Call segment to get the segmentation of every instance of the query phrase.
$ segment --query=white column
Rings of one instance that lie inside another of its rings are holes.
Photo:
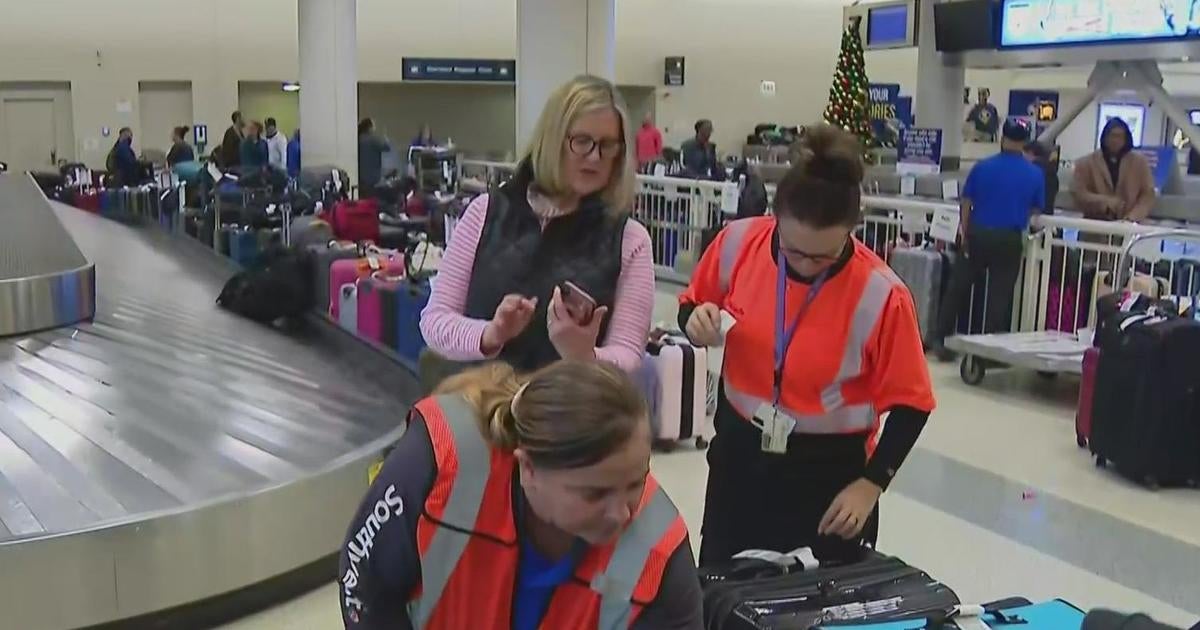
[[[965,69],[960,65],[950,65],[945,55],[937,51],[933,14],[934,0],[920,0],[919,7],[918,55],[917,88],[913,106],[915,110],[917,127],[926,128],[939,128],[943,130],[943,161],[949,163],[950,168],[956,168],[961,155],[964,114],[963,101],[963,90],[965,86]]]
[[[616,0],[517,0],[517,144],[518,155],[523,153],[549,94],[558,86],[577,75],[588,73],[611,79],[615,76],[615,22]]]
[[[298,0],[298,19],[300,86],[300,124],[302,132],[302,164],[306,166],[335,165],[348,171],[352,181],[357,181],[357,124],[358,112],[357,85],[356,2],[352,0]]]

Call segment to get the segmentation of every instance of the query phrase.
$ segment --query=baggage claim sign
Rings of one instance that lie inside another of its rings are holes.
[[[404,57],[402,61],[402,77],[404,81],[482,82],[503,83],[515,83],[516,67],[515,60],[423,58],[414,58]]]

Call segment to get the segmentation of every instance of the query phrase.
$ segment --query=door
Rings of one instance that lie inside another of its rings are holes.
[[[29,170],[46,170],[56,168],[57,155],[55,154],[56,136],[53,99],[28,99],[12,98],[3,100],[3,113],[4,137],[7,145],[5,159],[9,164],[11,171],[18,172]]]
[[[140,82],[139,93],[140,134],[134,141],[134,146],[153,161],[164,160],[171,144],[171,130],[175,127],[184,126],[191,130],[193,123],[193,98],[191,82]],[[189,142],[193,141],[189,134],[186,138]]]

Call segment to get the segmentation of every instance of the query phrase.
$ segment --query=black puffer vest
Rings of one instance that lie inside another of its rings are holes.
[[[477,249],[466,301],[465,316],[489,321],[505,295],[514,293],[537,298],[537,308],[532,320],[524,332],[507,343],[498,357],[520,371],[535,370],[561,358],[548,337],[547,312],[555,286],[565,281],[574,282],[612,312],[621,265],[622,245],[626,219],[613,217],[598,194],[583,199],[575,212],[550,220],[543,231],[539,220],[528,203],[527,192],[532,179],[532,167],[524,161],[511,181],[491,193],[486,217]],[[597,346],[603,342],[608,327],[607,317],[600,330]]]

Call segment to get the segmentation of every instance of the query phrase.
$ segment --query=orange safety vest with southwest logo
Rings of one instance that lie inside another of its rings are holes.
[[[785,351],[778,413],[795,419],[795,432],[816,434],[877,433],[881,414],[897,403],[932,411],[934,403],[911,295],[893,271],[863,244],[851,237],[852,252],[845,265],[825,281],[802,316],[794,339]],[[744,419],[760,416],[774,405],[777,261],[772,248],[777,220],[773,216],[738,220],[725,227],[702,260],[680,302],[699,304],[711,301],[730,313],[738,322],[726,334],[723,373],[724,395]],[[809,298],[810,285],[786,279],[785,320],[789,324]],[[890,327],[882,330],[885,314],[891,316]]]
[[[489,446],[477,427],[474,409],[459,395],[427,398],[416,405],[428,427],[438,471],[418,524],[417,537],[422,579],[420,587],[408,604],[414,628],[432,630],[506,630],[511,627],[513,597],[517,579],[519,546],[511,494],[517,462],[512,454]],[[644,608],[656,599],[669,559],[686,537],[686,525],[667,495],[650,475],[638,508],[623,533],[613,543],[590,547],[581,558],[571,579],[556,588],[540,627],[547,630],[622,630],[633,625]]]

